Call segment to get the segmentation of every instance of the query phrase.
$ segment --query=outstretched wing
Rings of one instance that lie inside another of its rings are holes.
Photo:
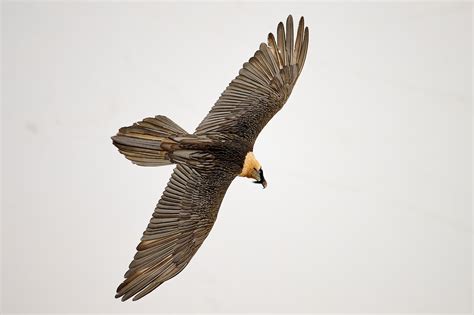
[[[154,211],[153,215],[140,243],[137,247],[137,252],[125,275],[125,280],[117,289],[116,297],[124,301],[132,297],[137,300],[154,290],[161,284],[175,276],[184,269],[209,233],[215,221],[221,203],[227,189],[235,176],[220,170],[198,171],[185,165],[178,164],[174,170],[166,188]]]
[[[292,15],[286,19],[286,32],[282,22],[278,24],[276,41],[272,32],[268,36],[268,44],[262,43],[259,49],[249,61],[244,64],[238,75],[229,85],[208,114],[197,128],[195,134],[207,134],[218,133],[238,135],[253,144],[261,130],[276,113],[283,107],[289,96],[304,65],[308,46],[309,30],[304,27],[304,18],[300,19],[296,38],[294,42]]]

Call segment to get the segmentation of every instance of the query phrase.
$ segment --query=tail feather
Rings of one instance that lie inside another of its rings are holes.
[[[118,134],[112,137],[113,143],[125,157],[135,164],[142,166],[158,166],[172,164],[170,157],[170,152],[179,147],[179,143],[172,137],[176,137],[188,135],[188,133],[168,118],[164,116],[157,116],[153,118],[147,118],[134,124],[133,126],[120,128]]]
[[[148,127],[148,129],[158,131],[162,131],[163,134],[184,135],[189,134],[182,128],[166,116],[159,115],[152,118],[145,118],[142,122],[136,123],[139,125]]]

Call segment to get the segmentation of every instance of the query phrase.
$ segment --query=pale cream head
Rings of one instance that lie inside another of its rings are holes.
[[[254,152],[248,152],[245,158],[244,164],[242,170],[242,171],[239,175],[239,176],[244,177],[255,179],[255,183],[261,183],[264,188],[268,185],[263,175],[263,171],[261,166],[260,164],[256,159],[253,153]]]

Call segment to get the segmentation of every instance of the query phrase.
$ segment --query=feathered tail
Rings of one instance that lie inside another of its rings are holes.
[[[139,122],[133,124],[132,126],[120,128],[118,134],[112,137],[113,143],[126,158],[136,164],[142,166],[157,166],[166,165],[174,163],[181,163],[196,166],[205,162],[211,156],[203,151],[209,140],[189,134],[183,129],[167,117],[159,115],[153,118],[146,118]]]

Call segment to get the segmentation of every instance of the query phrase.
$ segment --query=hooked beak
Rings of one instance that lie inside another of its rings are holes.
[[[266,180],[262,180],[264,181],[254,181],[254,183],[258,184],[262,184],[264,190],[267,186],[267,184]]]
[[[260,168],[258,172],[260,173],[258,173],[259,177],[259,180],[254,181],[254,183],[257,183],[262,184],[264,190],[267,186],[267,183],[265,179],[263,174],[263,170]]]

